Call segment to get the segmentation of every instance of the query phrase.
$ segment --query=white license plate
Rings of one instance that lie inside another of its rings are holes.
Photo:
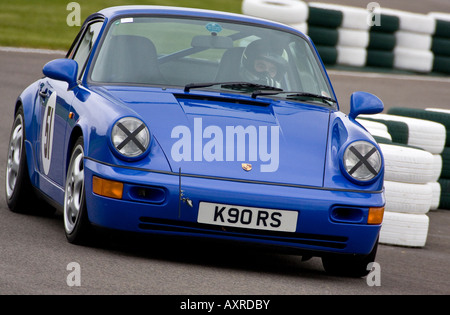
[[[238,227],[254,229],[292,232],[296,232],[298,213],[297,211],[282,210],[249,207],[221,204],[204,202],[200,202],[197,222],[216,225]]]

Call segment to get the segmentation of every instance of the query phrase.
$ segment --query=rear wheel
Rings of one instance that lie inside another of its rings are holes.
[[[65,232],[67,239],[70,243],[79,244],[85,243],[89,238],[91,230],[91,225],[89,221],[85,203],[84,180],[84,150],[83,139],[81,136],[76,142],[72,151],[72,152],[66,179],[64,201],[64,222]]]
[[[322,263],[324,268],[326,272],[330,274],[339,276],[356,277],[365,277],[370,271],[370,267],[368,271],[368,264],[375,261],[376,254],[378,246],[378,238],[372,250],[368,255],[364,256],[330,256],[322,257]]]

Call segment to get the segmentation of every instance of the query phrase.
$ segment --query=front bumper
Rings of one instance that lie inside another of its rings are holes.
[[[278,246],[294,249],[300,252],[355,254],[369,254],[376,242],[382,225],[367,225],[369,207],[382,207],[385,203],[384,192],[359,192],[285,186],[201,177],[174,173],[149,171],[108,165],[86,158],[85,163],[85,185],[86,203],[89,219],[95,225],[113,229],[136,232],[147,232],[213,238]],[[298,218],[295,232],[281,232],[197,223],[198,211],[200,202],[205,202],[270,209],[278,209],[298,211]],[[92,180],[93,176],[123,182],[124,186],[122,199],[107,198],[93,193]],[[192,206],[180,200],[180,187],[184,197],[192,201]]]

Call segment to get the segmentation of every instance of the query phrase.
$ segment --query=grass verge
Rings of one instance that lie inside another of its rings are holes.
[[[0,46],[54,49],[67,50],[80,29],[80,26],[69,26],[66,21],[68,16],[72,11],[67,9],[67,5],[73,1],[67,0],[1,0],[0,7]],[[198,8],[217,10],[237,13],[241,13],[241,0],[163,0],[156,1],[146,0],[135,0],[131,1],[123,0],[80,0],[76,1],[80,6],[81,12],[81,24],[87,16],[104,8],[112,6],[137,4],[174,6]]]

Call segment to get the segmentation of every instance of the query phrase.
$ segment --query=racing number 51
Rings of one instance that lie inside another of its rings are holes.
[[[46,104],[42,122],[41,143],[41,156],[44,174],[48,175],[50,168],[52,154],[54,127],[55,115],[56,101],[57,97],[56,92],[52,92],[46,102]]]
[[[49,148],[50,144],[50,137],[52,129],[53,123],[52,125],[53,112],[54,108],[49,106],[48,110],[47,111],[47,115],[45,118],[45,125],[44,140],[43,138],[44,143],[43,147],[44,149],[44,158],[46,159],[50,159],[50,152]]]

